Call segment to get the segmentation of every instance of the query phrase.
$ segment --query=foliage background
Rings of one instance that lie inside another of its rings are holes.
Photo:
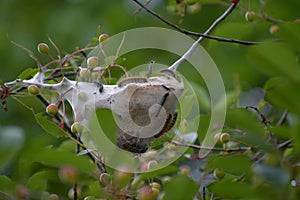
[[[119,32],[134,28],[148,26],[169,27],[143,11],[137,15],[133,14],[137,7],[134,3],[127,0],[102,1],[96,0],[61,0],[43,1],[33,0],[29,2],[22,0],[0,1],[0,58],[1,62],[0,71],[0,79],[5,82],[13,80],[25,69],[29,67],[36,67],[34,63],[23,50],[13,45],[10,40],[15,41],[36,52],[37,43],[48,41],[48,36],[52,38],[64,52],[70,52],[76,47],[84,47],[96,34],[97,25],[101,24],[102,32],[112,35]],[[236,10],[219,26],[213,31],[213,35],[251,41],[269,41],[280,38],[288,44],[281,47],[275,46],[267,46],[263,49],[235,44],[205,40],[202,44],[217,64],[222,75],[228,94],[245,94],[243,102],[253,102],[259,91],[258,87],[262,88],[269,79],[274,76],[283,78],[284,80],[292,80],[287,87],[285,84],[281,91],[276,90],[271,97],[271,104],[275,102],[276,108],[268,112],[272,120],[278,119],[285,108],[289,108],[292,114],[288,125],[283,128],[288,134],[280,137],[287,139],[297,137],[293,134],[299,133],[299,107],[296,99],[300,99],[298,90],[299,80],[293,80],[293,76],[299,72],[299,36],[295,35],[299,27],[299,23],[281,35],[271,34],[269,30],[274,23],[258,17],[251,23],[246,21],[244,17],[245,12],[250,9],[259,14],[260,1],[256,0],[248,1],[242,0]],[[39,170],[39,164],[32,164],[34,154],[44,149],[47,145],[59,146],[63,141],[46,134],[36,122],[31,112],[11,99],[8,99],[9,112],[0,111],[0,125],[3,129],[8,126],[19,127],[12,130],[22,132],[19,144],[1,150],[1,162],[5,161],[3,170],[0,174],[7,174],[15,183],[26,185],[28,178]],[[230,1],[211,0],[213,1],[197,0],[202,3],[201,11],[192,14],[187,12],[183,18],[181,26],[191,31],[202,32],[223,12]],[[279,0],[267,0],[266,12],[270,17],[289,22],[293,22],[300,18],[299,12],[300,2],[296,0],[283,1]],[[151,3],[155,11],[176,24],[181,20],[180,16],[166,11],[171,2],[159,0]],[[166,64],[173,62],[174,58],[160,56],[156,57],[155,53],[149,52],[146,56],[140,55],[126,61],[129,67],[137,63],[144,63],[153,59]],[[23,100],[33,105],[37,109],[43,110],[42,105],[32,97],[28,97]],[[200,80],[195,80],[190,73],[190,77],[199,87],[205,87]],[[298,160],[300,154],[296,152],[293,158]],[[283,199],[285,193],[279,193]],[[233,126],[239,121],[232,121]],[[289,163],[283,167],[288,169]],[[250,90],[254,93],[242,93],[249,91]],[[293,160],[292,164],[299,164]],[[283,187],[290,187],[288,183]],[[63,189],[57,193],[64,193]],[[285,131],[279,130],[280,134]],[[256,183],[252,183],[254,188]],[[276,196],[272,194],[270,198]]]

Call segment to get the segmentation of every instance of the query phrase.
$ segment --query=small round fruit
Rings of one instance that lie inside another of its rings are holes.
[[[99,179],[102,184],[106,186],[110,184],[111,182],[111,178],[110,174],[106,173],[101,173]]]
[[[56,194],[50,194],[49,196],[49,200],[59,200],[59,196]]]
[[[148,170],[151,170],[155,168],[156,166],[157,168],[158,162],[155,160],[150,160],[148,163]]]
[[[165,185],[169,183],[170,181],[171,183],[172,178],[169,176],[165,176],[162,178],[162,182],[164,186]]]
[[[226,133],[222,133],[220,137],[220,139],[222,143],[226,143],[230,141],[230,134]]]
[[[160,190],[156,188],[152,188],[152,194],[155,198],[159,195],[160,191]]]
[[[187,13],[192,14],[192,15],[198,13],[199,13],[199,12],[201,9],[201,4],[197,4],[199,3],[196,4],[187,6]]]
[[[175,5],[168,5],[167,8],[166,7],[168,13],[173,13],[171,14],[176,13],[178,12],[178,7]]]
[[[48,55],[49,53],[49,46],[45,43],[39,43],[37,47],[37,48],[39,52],[39,53]]]
[[[98,42],[103,44],[109,37],[109,35],[107,34],[102,34],[100,35],[98,40],[100,41]]]
[[[85,78],[89,78],[90,74],[90,70],[85,68],[82,68],[80,71],[80,77]]]
[[[74,196],[74,191],[73,187],[69,189],[68,194],[69,199],[75,199]],[[77,193],[77,197],[82,195],[82,188],[78,186],[76,191]]]
[[[155,188],[159,190],[161,189],[161,184],[157,182],[153,182],[151,183],[150,184],[150,185],[152,189]]]
[[[276,34],[279,30],[279,26],[275,25],[272,25],[269,29],[270,34]]]
[[[98,66],[99,61],[98,57],[94,56],[90,57],[87,59],[87,64],[89,68],[94,68]]]
[[[27,87],[29,94],[34,95],[40,94],[39,93],[39,88],[35,85],[30,85],[29,87],[28,85],[28,89]]]
[[[220,132],[216,134],[215,133],[214,139],[217,144],[222,144],[221,139],[220,138],[222,133]]]
[[[187,165],[184,165],[180,167],[180,174],[187,175],[191,172],[191,168]]]
[[[272,165],[277,165],[281,162],[280,161],[279,155],[275,154],[268,153],[265,158],[264,161],[265,164]]]
[[[46,112],[51,115],[54,115],[58,113],[58,106],[55,104],[49,104],[46,108]]]
[[[117,183],[120,188],[122,188],[126,186],[133,177],[133,173],[131,171],[130,173],[130,168],[124,165],[120,166],[119,166],[115,171],[113,175],[113,179],[114,183]]]
[[[78,122],[74,122],[71,126],[71,132],[75,134],[80,133],[83,131],[83,126]]]
[[[58,173],[60,180],[66,183],[74,184],[78,179],[78,173],[76,169],[72,166],[66,165],[60,167]]]
[[[255,16],[255,12],[253,11],[248,11],[245,13],[245,17],[246,21],[250,22],[254,21]]]
[[[218,179],[222,179],[225,175],[225,173],[223,169],[217,168],[216,168],[213,173],[214,176]]]
[[[23,185],[17,185],[15,189],[16,195],[18,200],[19,199],[27,199],[29,195],[29,191],[28,191],[27,187],[26,187]]]
[[[137,199],[142,200],[153,200],[155,199],[157,195],[155,191],[154,193],[152,189],[149,185],[146,185],[142,187],[137,191]]]

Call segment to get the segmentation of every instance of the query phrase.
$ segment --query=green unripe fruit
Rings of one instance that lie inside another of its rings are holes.
[[[153,192],[152,188],[148,185],[146,185],[142,187],[137,191],[137,199],[142,200],[154,200],[158,194],[155,194],[158,192]]]
[[[80,70],[80,77],[85,78],[89,78],[90,74],[91,74],[89,69],[84,68]]]
[[[27,87],[29,94],[34,95],[40,94],[39,93],[39,88],[35,85],[30,85],[29,87],[28,85],[28,89]]]
[[[180,174],[186,175],[190,174],[191,170],[189,166],[188,165],[184,165],[180,167]]]
[[[99,39],[99,43],[104,44],[104,43],[109,37],[109,35],[107,34],[102,34],[100,35],[98,41]]]
[[[71,132],[75,134],[80,133],[83,131],[83,126],[78,122],[74,122],[71,127]]]
[[[165,176],[162,178],[162,182],[164,186],[165,185],[169,183],[172,179],[170,176]]]
[[[161,189],[161,184],[157,182],[153,182],[151,183],[150,184],[150,185],[152,189],[155,188],[159,190]]]
[[[58,113],[58,106],[55,104],[49,104],[46,108],[46,112],[51,115],[54,115]]]
[[[106,186],[110,184],[111,182],[111,178],[110,174],[106,173],[101,173],[99,179],[102,184]]]
[[[224,170],[219,168],[216,168],[213,173],[214,176],[218,179],[222,179],[225,175]]]
[[[39,43],[37,47],[37,48],[39,52],[39,53],[48,55],[49,53],[49,46],[45,43]]]
[[[68,195],[69,199],[74,199],[74,189],[72,188],[70,188],[68,192]],[[81,187],[77,187],[77,197],[82,195],[82,191]]]
[[[56,194],[50,194],[49,196],[49,200],[59,200],[59,196]]]
[[[94,56],[90,57],[87,59],[87,64],[89,68],[94,68],[98,66],[99,61],[98,57]]]
[[[178,7],[175,5],[168,5],[166,9],[167,9],[167,12],[172,13],[177,13],[178,11]]]
[[[253,11],[248,11],[245,13],[245,17],[246,21],[250,22],[254,21],[255,17],[255,12]]]
[[[160,190],[156,188],[152,188],[152,194],[154,197],[155,198],[159,195],[160,191]]]
[[[122,166],[118,167],[114,172],[113,177],[113,182],[117,184],[118,184],[119,188],[124,188],[129,182],[133,177],[133,173],[130,172],[130,168],[129,168],[126,166]]]
[[[226,143],[230,141],[230,134],[226,133],[222,133],[220,137],[220,139],[222,143]]]
[[[267,154],[264,160],[264,163],[270,165],[278,165],[280,162],[280,160],[279,155],[275,154],[268,153],[270,154]]]
[[[190,14],[194,14],[198,13],[201,9],[201,4],[197,4],[199,3],[196,4],[187,6],[187,12]]]
[[[217,144],[222,144],[222,142],[220,138],[222,133],[220,132],[216,134],[215,133],[214,140]]]

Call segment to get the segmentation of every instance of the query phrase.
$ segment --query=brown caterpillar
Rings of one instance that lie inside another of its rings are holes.
[[[178,113],[176,112],[175,111],[174,115],[170,114],[169,113],[166,121],[162,129],[159,133],[154,136],[156,138],[157,138],[168,132],[176,123],[177,117],[178,117]]]
[[[143,77],[127,77],[129,78],[125,78],[121,80],[117,83],[118,87],[123,87],[130,83],[148,83],[148,82],[147,78]]]

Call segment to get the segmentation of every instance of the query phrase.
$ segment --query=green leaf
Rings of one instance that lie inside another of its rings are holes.
[[[162,168],[158,170],[145,173],[144,172],[141,176],[141,180],[142,178],[143,180],[159,176],[164,175],[170,174],[174,173],[178,171],[178,167],[177,167],[170,165],[169,166]]]
[[[4,127],[0,129],[0,172],[7,167],[10,163],[15,157],[18,152],[22,147],[24,142],[24,135],[23,130],[18,127]]]
[[[271,184],[275,187],[279,187],[278,188],[285,186],[287,184],[288,184],[290,177],[289,173],[285,170],[277,166],[268,165],[264,164],[257,164],[253,166],[253,170],[258,176],[258,177],[267,182]]]
[[[78,156],[73,153],[65,151],[57,151],[50,149],[45,149],[44,151],[38,152],[34,159],[34,161],[42,163],[48,166],[59,167],[63,165],[70,165],[74,167],[81,172],[87,173],[91,173],[95,168],[94,164],[90,162],[89,158],[82,156]]]
[[[66,136],[66,133],[56,124],[50,121],[47,116],[44,115],[44,113],[38,113],[34,115],[39,125],[48,133],[56,137],[61,137]]]
[[[47,184],[49,180],[54,180],[58,179],[57,174],[57,172],[53,170],[50,170],[46,171],[40,171],[36,173],[29,178],[27,182],[27,186],[30,190],[43,191],[47,189]]]
[[[240,182],[236,182],[226,179],[228,180],[224,180],[213,183],[210,185],[208,187],[209,190],[214,193],[214,196],[218,196],[224,198],[243,198],[252,196],[255,194],[255,190],[251,185],[244,183]]]
[[[273,86],[271,87],[269,83],[265,99],[272,104],[272,105],[277,106],[280,108],[287,109],[289,110],[289,112],[300,114],[300,107],[299,105],[300,93],[296,92],[294,92],[299,90],[300,84],[295,83],[290,81],[286,79],[281,79],[277,81],[272,82]]]
[[[34,75],[40,70],[37,68],[29,68],[25,69],[22,73],[18,75],[18,78],[22,80],[27,79],[33,77],[33,75]]]
[[[300,49],[300,38],[299,36],[300,28],[299,24],[295,23],[284,23],[286,24],[282,24],[279,26],[280,28],[278,32],[279,37],[283,39],[286,42],[291,45],[297,50],[299,51]]]
[[[247,133],[233,135],[233,137],[239,141],[240,141],[247,144],[259,149],[261,149],[265,151],[270,152],[274,150],[273,146],[268,143],[266,137],[264,137],[260,135],[254,134],[250,132],[245,132]]]
[[[250,58],[257,68],[262,70],[268,74],[282,77],[300,83],[299,75],[300,73],[299,63],[297,61],[295,52],[287,45],[283,43],[266,43],[262,45],[258,45],[251,47],[251,51],[249,52]]]
[[[224,169],[224,171],[235,175],[248,174],[251,172],[251,167],[252,163],[247,157],[240,155],[234,155],[230,156],[218,157],[213,157],[209,158],[209,160],[207,164],[207,167],[212,168],[220,168]]]
[[[14,182],[9,178],[6,176],[0,176],[0,191],[7,192],[7,191],[11,191],[15,186]]]
[[[264,133],[264,129],[261,123],[257,117],[255,115],[243,108],[239,109],[234,109],[228,110],[225,124],[233,128],[237,128],[238,129],[247,131],[253,133],[257,135],[263,135]]]
[[[188,199],[186,200],[192,199],[196,195],[199,186],[192,180],[189,177],[185,176],[181,175],[183,176],[177,176],[171,179],[171,181],[166,184],[164,188],[165,188],[165,194],[164,199],[167,200],[177,200]]]

